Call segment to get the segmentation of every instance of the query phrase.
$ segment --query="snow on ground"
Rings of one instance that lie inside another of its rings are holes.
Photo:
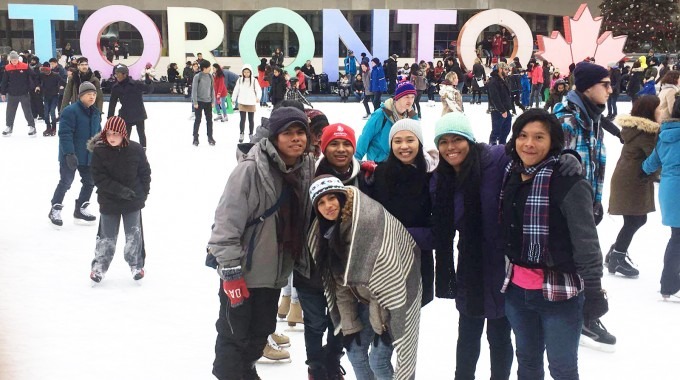
[[[208,146],[203,124],[198,148],[193,146],[189,103],[148,103],[148,156],[152,169],[151,195],[143,212],[147,254],[146,276],[141,287],[134,283],[122,254],[122,239],[110,271],[99,286],[91,288],[89,274],[97,227],[74,225],[71,216],[80,185],[76,179],[64,202],[64,228],[55,231],[47,218],[51,197],[58,180],[57,137],[41,137],[44,124],[38,122],[38,137],[29,138],[22,113],[18,113],[12,138],[0,138],[0,339],[0,380],[72,379],[126,380],[210,379],[218,304],[218,276],[203,264],[214,210],[235,160],[235,149],[238,136],[238,114],[231,115],[228,123],[215,122],[216,147]],[[677,326],[680,303],[662,302],[658,293],[664,251],[670,229],[661,225],[659,212],[649,215],[649,221],[638,233],[629,249],[642,274],[638,280],[605,275],[603,283],[610,297],[610,312],[602,320],[618,339],[617,352],[611,354],[580,348],[580,371],[582,379],[678,379],[674,365],[680,332]],[[436,300],[422,310],[417,374],[420,379],[448,379],[453,378],[458,317],[453,300]],[[303,332],[287,330],[287,325],[279,322],[277,330],[291,336],[292,364],[258,365],[258,370],[263,379],[306,379]],[[331,122],[343,122],[356,128],[358,137],[363,124],[363,106],[357,103],[327,103],[315,105],[327,114]],[[490,116],[485,113],[486,105],[466,105],[466,113],[472,118],[477,138],[485,142],[490,131]],[[623,221],[620,217],[606,216],[598,229],[605,252],[613,242]],[[441,112],[440,105],[431,108],[423,105],[425,142],[432,144],[434,124]],[[611,176],[622,147],[618,140],[607,134],[609,164],[606,173]],[[489,378],[488,350],[483,342],[477,378]],[[343,359],[348,379],[354,379],[350,363]],[[630,103],[619,103],[620,113],[629,112]],[[6,103],[0,103],[0,118],[4,117]],[[603,196],[607,207],[609,179]],[[259,111],[256,119],[269,114],[269,110]],[[91,211],[97,211],[95,195]]]

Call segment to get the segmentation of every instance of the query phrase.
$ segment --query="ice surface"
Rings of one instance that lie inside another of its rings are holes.
[[[88,276],[98,227],[73,225],[72,211],[81,184],[76,179],[64,202],[64,227],[58,231],[51,226],[47,217],[53,192],[58,180],[57,137],[41,137],[44,123],[38,122],[38,137],[29,138],[22,112],[17,113],[13,137],[0,139],[0,380],[84,379],[111,380],[210,379],[216,333],[214,325],[219,310],[217,274],[202,264],[214,210],[235,160],[239,115],[231,114],[227,123],[215,122],[216,147],[208,146],[203,123],[199,147],[192,146],[192,124],[189,103],[148,103],[148,156],[152,170],[151,193],[143,213],[147,254],[146,276],[142,286],[135,285],[122,255],[122,231],[115,260],[102,283],[92,289]],[[617,353],[608,354],[584,348],[580,350],[581,379],[677,379],[677,343],[680,339],[680,304],[660,301],[659,281],[669,229],[660,224],[660,212],[650,214],[648,222],[637,234],[629,250],[641,273],[637,280],[605,274],[603,283],[610,297],[610,311],[602,321],[618,337]],[[420,379],[452,379],[454,371],[458,313],[452,300],[436,300],[422,310],[417,374]],[[292,364],[257,366],[262,379],[306,379],[303,332],[286,332],[287,325],[279,322],[277,331],[290,335]],[[325,103],[316,105],[333,122],[344,122],[360,131],[364,124],[362,104]],[[464,105],[472,120],[477,138],[485,142],[490,131],[490,118],[485,105]],[[619,217],[606,216],[599,227],[602,248],[606,251],[615,239],[623,219]],[[609,181],[622,147],[618,140],[607,133],[608,163],[604,199],[607,210]],[[434,126],[442,107],[429,108],[423,103],[425,141],[431,146]],[[477,374],[478,379],[489,379],[488,346],[483,338]],[[353,379],[351,366],[345,357],[342,362],[348,373],[347,379]],[[620,114],[630,111],[630,103],[619,103]],[[4,119],[6,103],[0,103],[0,119]],[[96,196],[90,210],[97,213]],[[256,117],[269,115],[269,111],[261,110]]]

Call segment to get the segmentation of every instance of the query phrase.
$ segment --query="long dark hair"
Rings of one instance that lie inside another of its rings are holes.
[[[218,78],[223,78],[224,76],[224,74],[221,68],[218,63],[214,63],[216,64],[213,64],[213,68],[215,68],[215,77]]]
[[[390,152],[388,157],[384,164],[385,166],[385,175],[388,191],[390,194],[386,194],[387,198],[385,199],[391,199],[391,191],[397,187],[397,183],[403,174],[414,176],[409,182],[416,185],[424,183],[426,181],[427,173],[427,163],[424,154],[424,149],[422,143],[420,142],[414,163],[411,165],[406,165],[397,158],[392,149],[390,141]],[[422,190],[420,186],[409,190],[409,192],[418,193]]]

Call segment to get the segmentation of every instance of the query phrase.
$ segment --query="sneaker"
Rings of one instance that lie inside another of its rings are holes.
[[[57,226],[62,226],[63,222],[61,216],[61,210],[63,209],[63,205],[61,204],[53,204],[48,215],[48,216],[52,224],[56,225]]]
[[[283,361],[290,361],[290,353],[286,350],[278,346],[274,340],[269,336],[266,344],[263,350],[263,357],[269,360],[274,362]]]
[[[220,121],[222,120],[222,116],[218,115],[218,116],[214,118],[214,121]]]
[[[216,141],[211,137],[208,138],[209,145],[214,146],[216,143]]]
[[[629,257],[627,251],[626,253],[622,253],[615,250],[612,250],[607,266],[610,274],[614,274],[619,273],[627,277],[633,278],[638,277],[640,271],[633,267],[632,262]]]
[[[249,134],[248,136],[249,140],[249,142],[254,142],[252,141],[253,139],[253,134]]]
[[[600,320],[598,319],[588,322],[584,322],[582,330],[582,338],[586,337],[590,339],[595,342],[605,345],[612,346],[616,344],[616,337],[609,333]]]
[[[244,139],[244,133],[240,133],[239,142],[240,143],[242,143]]]
[[[194,146],[198,146],[199,144],[198,138],[196,136],[193,140],[193,144]]]
[[[222,120],[221,118],[221,122],[226,122],[228,121],[228,117],[227,115],[223,115]]]
[[[7,137],[11,136],[13,129],[13,127],[9,127],[9,125],[2,133],[3,136]]]
[[[90,203],[88,202],[83,202],[80,206],[76,200],[76,208],[74,211],[74,218],[77,219],[83,220],[88,222],[92,222],[96,220],[96,216],[90,213],[87,209]]]
[[[289,337],[283,334],[278,333],[274,333],[270,335],[270,338],[273,339],[276,344],[280,347],[286,347],[290,346],[290,341]]]
[[[132,275],[134,280],[136,281],[140,280],[144,277],[145,273],[143,268],[140,268],[132,267],[131,270]]]
[[[36,134],[36,128],[33,126],[29,126],[29,130],[28,135],[31,136],[35,136]]]
[[[105,275],[101,272],[97,270],[92,270],[90,275],[90,279],[94,282],[96,283],[100,283],[102,280],[104,276]]]

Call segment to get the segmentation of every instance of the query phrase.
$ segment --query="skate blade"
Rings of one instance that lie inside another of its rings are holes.
[[[304,326],[303,324],[299,324],[296,326],[288,326],[288,328],[284,329],[284,332],[304,332]]]
[[[74,219],[74,223],[75,225],[86,226],[92,226],[96,224],[96,220],[94,221],[87,221],[80,219],[76,219],[78,218]]]
[[[275,360],[273,359],[269,359],[265,357],[261,357],[257,362],[259,364],[275,364],[273,365],[280,364],[289,364],[293,362],[290,358],[284,359]]]
[[[588,336],[581,335],[579,342],[579,346],[588,348],[603,352],[609,353],[613,353],[617,350],[615,345],[604,344],[596,341],[591,338],[587,337]]]
[[[680,303],[680,296],[677,294],[673,294],[666,297],[664,297],[662,296],[661,302]]]
[[[55,224],[50,221],[49,223],[50,225],[53,229],[58,231],[62,229],[63,227],[63,225],[61,226]]]

